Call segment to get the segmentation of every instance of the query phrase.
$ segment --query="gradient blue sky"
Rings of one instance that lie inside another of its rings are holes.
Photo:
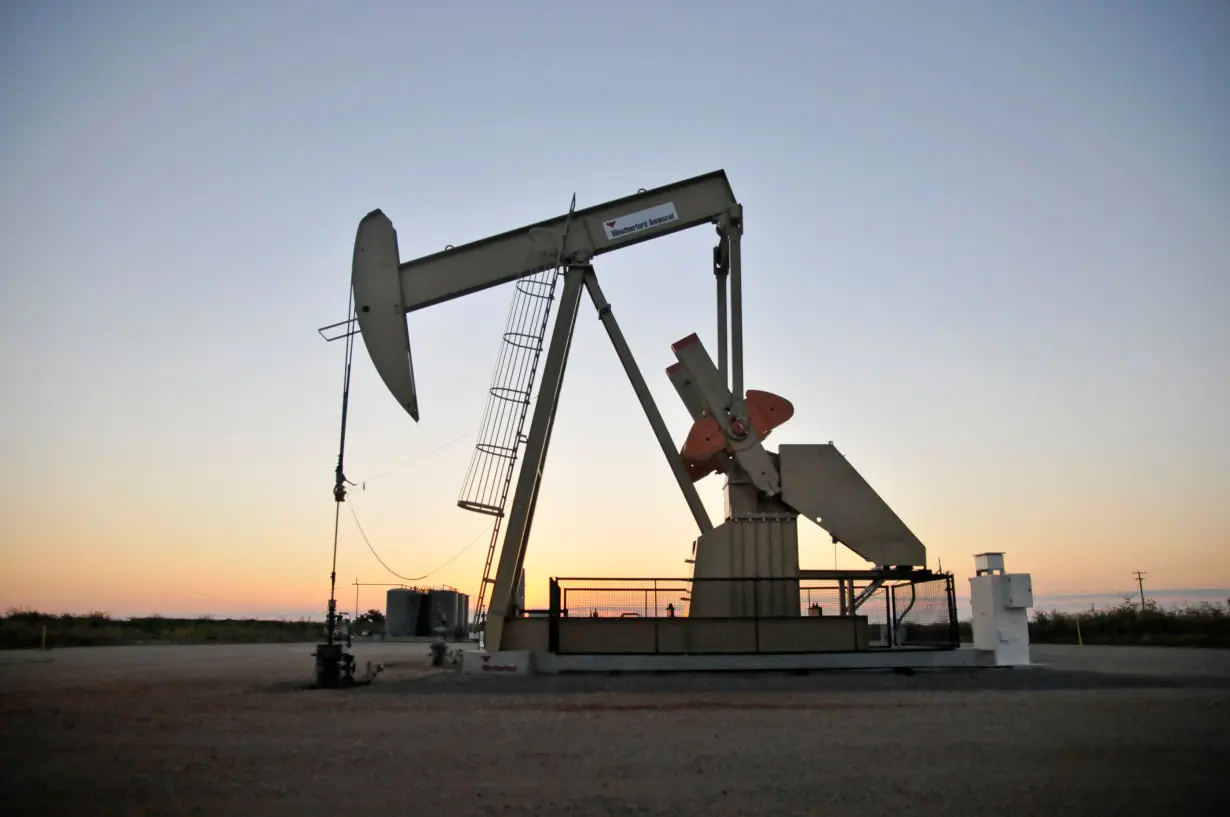
[[[1230,588],[1230,6],[1215,1],[950,2],[579,3],[44,2],[0,6],[0,354],[2,605],[127,613],[316,611],[326,599],[342,348],[321,342],[315,328],[344,317],[354,227],[376,206],[393,218],[406,259],[562,213],[575,191],[580,207],[723,167],[745,208],[747,385],[789,396],[798,411],[772,442],[835,442],[950,570],[968,573],[974,552],[1006,549],[1011,568],[1033,572],[1039,594],[1111,592],[1132,587],[1131,569],[1146,569],[1153,588]],[[527,565],[532,599],[553,575],[686,575],[693,524],[602,329],[587,306],[579,326]],[[361,481],[477,428],[511,292],[505,287],[410,315],[423,419],[416,427],[386,393],[360,348],[354,383],[347,473]],[[689,422],[663,373],[671,342],[694,331],[713,344],[711,230],[696,230],[601,258],[599,276],[673,432],[681,440]],[[473,436],[351,495],[372,542],[398,572],[419,576],[482,533],[487,520],[455,508]],[[338,570],[343,580],[387,580],[345,516]],[[482,542],[432,578],[473,592],[482,573]],[[804,566],[832,566],[833,550],[821,530],[805,527]],[[716,514],[721,486],[711,477],[703,495]]]

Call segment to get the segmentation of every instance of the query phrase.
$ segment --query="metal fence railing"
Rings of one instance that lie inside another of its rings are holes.
[[[893,623],[892,632],[892,645],[898,647],[914,647],[955,648],[960,644],[954,585],[952,576],[942,576],[931,580],[900,582],[888,588],[890,619]]]
[[[948,574],[926,574],[913,578],[878,579],[861,573],[819,581],[791,579],[553,578],[550,583],[549,638],[552,651],[567,653],[590,652],[796,652],[813,637],[826,651],[868,649],[950,649],[959,646],[953,578]],[[822,622],[798,622],[804,618],[822,618]],[[702,623],[686,624],[670,620],[685,619]]]

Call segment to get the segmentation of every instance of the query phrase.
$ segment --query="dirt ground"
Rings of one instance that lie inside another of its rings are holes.
[[[901,674],[860,672],[775,675],[475,678],[428,668],[424,645],[367,643],[356,648],[360,660],[384,661],[389,668],[371,687],[343,692],[301,690],[310,677],[312,645],[96,648],[0,654],[0,787],[5,815],[487,815],[623,814],[902,815],[937,814],[1087,815],[1230,815],[1230,651],[1034,646],[1041,668]]]

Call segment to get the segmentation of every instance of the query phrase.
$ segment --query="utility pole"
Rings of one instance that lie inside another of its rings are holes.
[[[1137,579],[1140,595],[1141,607],[1145,607],[1145,596],[1143,590],[1143,579],[1145,572],[1137,570],[1133,572]]]

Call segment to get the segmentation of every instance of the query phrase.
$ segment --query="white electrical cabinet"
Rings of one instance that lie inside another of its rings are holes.
[[[976,555],[976,576],[970,579],[974,648],[992,653],[996,666],[1017,666],[1030,664],[1028,621],[1028,610],[1034,605],[1031,574],[1006,574],[1003,553],[988,553]]]
[[[975,555],[975,560],[976,574],[996,571],[1003,572],[1005,569],[1004,554],[1000,552],[989,552]]]
[[[1008,609],[1028,609],[1034,605],[1032,586],[1032,580],[1030,574],[1004,574],[1006,590],[1004,604]]]

